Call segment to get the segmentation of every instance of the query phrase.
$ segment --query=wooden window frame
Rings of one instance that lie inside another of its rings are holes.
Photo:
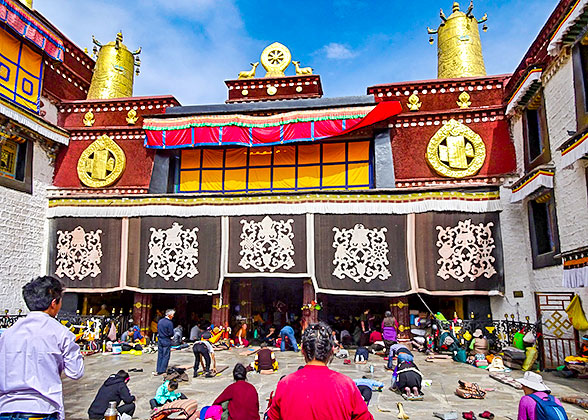
[[[529,172],[539,166],[549,163],[551,156],[548,129],[547,121],[545,111],[545,105],[542,91],[539,91],[535,97],[524,110],[522,119],[523,127],[524,149],[524,162],[526,172]],[[528,122],[527,110],[536,110],[539,117],[539,132],[542,149],[541,153],[537,156],[531,159],[530,152]]]
[[[553,257],[560,253],[560,245],[557,218],[555,204],[554,191],[550,190],[547,194],[550,195],[545,204],[547,204],[548,208],[549,227],[551,231],[551,238],[553,245],[552,250],[546,253],[539,254],[533,210],[532,207],[531,202],[540,199],[541,197],[537,197],[527,202],[528,212],[529,231],[532,253],[533,269],[537,269],[556,265],[560,264],[560,261]],[[542,197],[546,196],[545,193]]]
[[[588,96],[587,98],[588,86],[584,86],[588,81],[588,45],[585,45],[581,42],[575,45],[572,50],[573,71],[575,96],[576,114],[576,128],[578,132],[588,127]],[[584,48],[586,57],[584,61],[586,61],[586,65],[584,66],[582,60],[582,50]]]
[[[33,142],[29,140],[24,140],[26,141],[20,144],[26,147],[24,159],[25,159],[25,171],[23,180],[11,179],[7,177],[0,176],[0,186],[30,194],[32,194],[33,161],[33,152],[34,146]],[[18,159],[20,157],[20,150]]]

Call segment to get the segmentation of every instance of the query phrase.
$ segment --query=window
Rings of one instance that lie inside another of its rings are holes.
[[[588,126],[588,45],[583,45],[584,40],[573,48],[573,54],[574,79],[575,91],[576,113],[577,119],[577,130],[579,131]]]
[[[10,138],[0,133],[0,186],[2,186],[25,192],[33,192],[31,187],[32,169],[32,144],[23,139],[17,138]]]
[[[179,192],[226,193],[306,191],[313,190],[347,190],[371,188],[373,183],[372,176],[370,141],[358,141],[354,142],[328,142],[317,144],[308,144],[262,147],[216,148],[203,148],[182,151],[180,169]]]
[[[529,226],[534,269],[555,265],[559,262],[553,257],[559,253],[559,238],[555,208],[555,204],[552,191],[533,200],[530,200],[528,204],[529,218]]]
[[[550,154],[547,130],[547,126],[544,112],[543,99],[540,92],[528,105],[524,112],[523,120],[525,147],[525,169],[529,171],[542,164],[548,163],[551,157]]]

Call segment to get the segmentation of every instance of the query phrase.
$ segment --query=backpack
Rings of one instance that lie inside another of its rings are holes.
[[[568,420],[567,415],[563,407],[556,402],[554,397],[548,394],[546,400],[534,394],[529,395],[536,403],[536,420]]]

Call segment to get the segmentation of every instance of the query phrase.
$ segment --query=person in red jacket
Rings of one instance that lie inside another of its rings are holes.
[[[352,379],[342,374],[329,369],[328,364],[333,358],[333,341],[331,328],[323,323],[311,324],[305,331],[302,338],[302,352],[306,361],[306,365],[297,371],[285,377],[279,381],[270,407],[267,413],[267,419],[273,420],[374,420],[359,390]]]
[[[259,398],[255,387],[246,381],[247,370],[243,364],[237,363],[233,370],[233,375],[235,382],[227,387],[216,399],[212,405],[219,405],[223,407],[223,411],[228,410],[228,420],[259,420]]]

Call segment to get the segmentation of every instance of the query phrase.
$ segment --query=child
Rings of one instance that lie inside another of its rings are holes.
[[[166,403],[174,401],[178,399],[188,399],[184,394],[177,391],[178,385],[177,381],[173,380],[171,381],[165,381],[158,389],[154,398],[150,400],[151,409],[155,408],[160,407]]]

